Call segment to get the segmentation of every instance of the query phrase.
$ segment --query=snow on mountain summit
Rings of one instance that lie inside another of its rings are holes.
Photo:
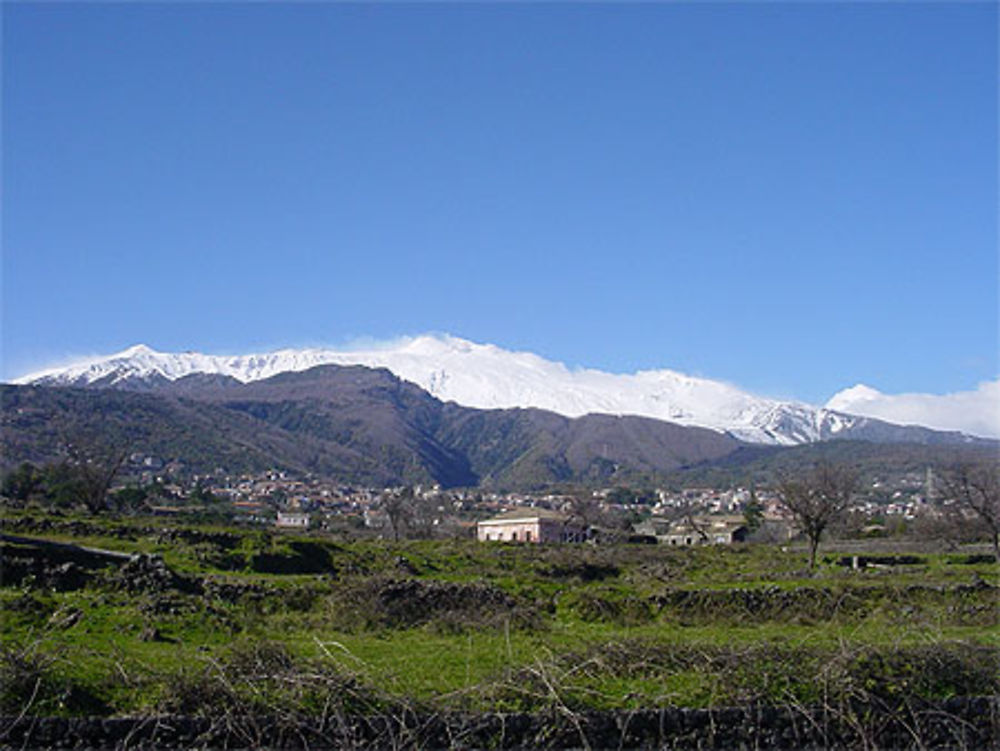
[[[341,350],[317,348],[279,350],[271,353],[235,356],[159,352],[141,344],[105,358],[23,376],[17,384],[128,386],[129,381],[157,379],[173,380],[195,373],[226,375],[246,383],[286,372],[305,370],[322,364],[355,365],[386,368],[397,376],[419,386],[441,400],[483,409],[536,407],[574,418],[590,413],[645,416],[682,424],[729,432],[741,439],[765,443],[795,444],[829,437],[861,420],[826,409],[755,396],[723,382],[689,376],[669,370],[642,371],[634,374],[614,374],[592,369],[572,369],[529,352],[515,352],[446,335],[426,335],[401,339],[390,346]]]
[[[826,407],[834,410],[849,409],[859,403],[877,400],[883,396],[880,391],[863,384],[858,384],[854,386],[840,391],[828,400]]]
[[[931,426],[939,430],[962,431],[976,436],[1000,438],[1000,379],[979,383],[975,389],[940,395],[920,393],[885,394],[873,388],[860,384],[837,393],[825,404],[828,409],[848,412],[898,424]]]

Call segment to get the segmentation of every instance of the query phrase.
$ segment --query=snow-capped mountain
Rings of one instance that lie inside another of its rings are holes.
[[[827,409],[861,415],[898,424],[934,426],[935,429],[961,431],[977,436],[1000,438],[1000,379],[982,382],[974,389],[943,394],[909,393],[885,394],[864,384],[859,384],[838,392],[824,405]]]
[[[587,369],[574,370],[531,353],[510,351],[449,336],[423,336],[401,340],[395,346],[346,351],[327,349],[286,349],[264,354],[233,356],[157,352],[142,344],[108,357],[26,375],[15,383],[130,388],[172,380],[196,373],[228,376],[245,383],[325,364],[379,366],[419,386],[441,400],[478,408],[536,407],[574,418],[589,413],[645,416],[681,424],[728,432],[738,438],[759,443],[794,444],[825,439],[864,425],[867,419],[813,406],[758,397],[722,382],[689,376],[669,370],[643,371],[628,376]]]

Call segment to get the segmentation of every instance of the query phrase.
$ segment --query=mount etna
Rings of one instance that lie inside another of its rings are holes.
[[[117,354],[23,376],[15,383],[61,386],[110,387],[141,391],[194,374],[225,376],[245,384],[326,364],[384,368],[441,400],[479,409],[538,408],[573,418],[591,414],[642,416],[683,425],[708,428],[752,443],[792,445],[836,438],[883,440],[928,440],[920,431],[901,431],[844,411],[757,396],[724,382],[690,376],[670,370],[644,371],[629,375],[608,373],[591,369],[571,369],[528,352],[515,352],[446,335],[428,335],[400,340],[394,345],[347,351],[326,349],[288,349],[262,354],[231,356],[158,352],[140,344]]]
[[[102,360],[31,376],[1,387],[3,464],[57,460],[67,444],[84,440],[97,447],[123,447],[176,461],[192,472],[229,472],[281,468],[371,486],[411,483],[531,489],[561,483],[601,484],[658,481],[671,473],[717,467],[744,467],[782,455],[809,459],[828,452],[900,455],[899,444],[911,447],[901,454],[918,464],[943,446],[975,450],[995,444],[960,434],[892,424],[797,404],[761,399],[724,384],[665,371],[627,376],[572,370],[529,354],[513,353],[452,338],[422,337],[397,348],[349,354],[322,350],[291,350],[260,356],[232,357],[158,353],[141,346]],[[358,364],[332,364],[333,359],[365,361]]]

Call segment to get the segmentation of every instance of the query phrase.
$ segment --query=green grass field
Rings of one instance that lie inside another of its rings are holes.
[[[856,570],[840,565],[835,546],[825,545],[817,572],[807,574],[805,553],[764,546],[669,549],[652,546],[501,546],[466,541],[350,542],[241,529],[186,526],[154,520],[104,520],[7,514],[2,530],[10,534],[161,557],[166,569],[150,564],[87,565],[43,560],[30,544],[4,542],[3,584],[0,588],[2,712],[59,715],[127,715],[293,707],[305,713],[327,711],[332,701],[345,711],[402,705],[451,710],[631,709],[669,706],[714,707],[752,702],[837,704],[857,700],[901,701],[995,694],[1000,690],[997,565],[962,553],[916,555],[906,562]]]

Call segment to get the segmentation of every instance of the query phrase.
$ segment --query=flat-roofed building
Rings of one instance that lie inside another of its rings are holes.
[[[746,541],[748,533],[744,518],[737,516],[697,516],[673,520],[663,519],[650,519],[636,526],[636,532],[654,535],[660,543],[675,546],[688,546],[708,544],[729,544]]]
[[[310,526],[310,518],[307,513],[286,511],[286,512],[278,511],[275,523],[276,526],[284,528],[292,528],[305,529]]]

